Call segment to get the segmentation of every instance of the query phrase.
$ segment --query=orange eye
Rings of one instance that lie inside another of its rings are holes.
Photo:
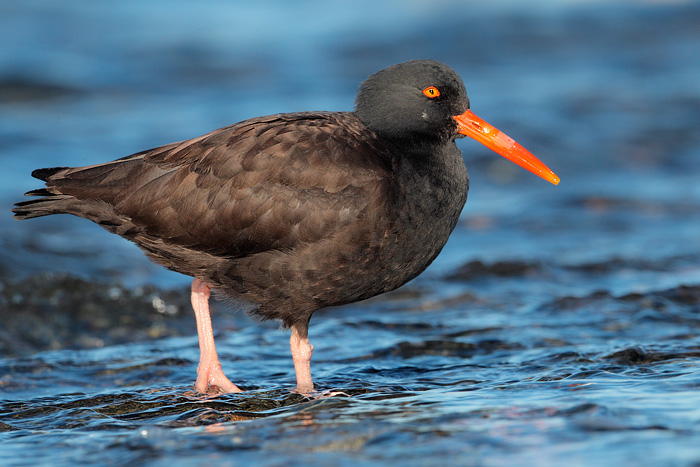
[[[435,98],[439,96],[440,96],[440,92],[435,86],[432,86],[428,87],[423,90],[423,94],[429,98]]]

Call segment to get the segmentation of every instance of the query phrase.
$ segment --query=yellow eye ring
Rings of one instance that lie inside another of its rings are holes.
[[[440,96],[440,91],[434,86],[429,86],[422,91],[425,96],[432,99],[437,97]]]

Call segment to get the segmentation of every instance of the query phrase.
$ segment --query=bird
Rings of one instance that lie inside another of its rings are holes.
[[[474,114],[462,79],[452,68],[435,60],[413,60],[385,67],[361,82],[353,111],[321,111],[285,113],[249,119],[194,138],[139,152],[113,161],[82,167],[37,168],[31,175],[45,182],[45,187],[24,194],[36,198],[14,204],[14,218],[21,220],[56,214],[69,214],[87,219],[139,246],[151,260],[169,269],[192,277],[191,300],[196,319],[200,353],[194,390],[205,394],[234,393],[242,390],[225,375],[216,349],[209,307],[211,290],[248,305],[249,313],[262,320],[279,320],[283,328],[291,329],[290,347],[296,378],[295,393],[315,394],[310,365],[313,349],[307,334],[312,313],[320,309],[360,301],[398,288],[423,272],[439,254],[456,225],[467,198],[469,180],[463,157],[454,140],[467,136],[556,185],[560,178],[521,145]]]

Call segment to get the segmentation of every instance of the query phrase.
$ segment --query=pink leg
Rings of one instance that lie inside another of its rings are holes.
[[[200,359],[197,371],[197,378],[194,389],[202,393],[206,393],[210,390],[214,392],[243,392],[224,375],[216,350],[208,303],[211,291],[211,287],[205,282],[199,279],[193,279],[191,299],[196,318],[199,339],[200,353]]]
[[[313,393],[314,387],[312,380],[310,369],[310,363],[313,351],[313,347],[308,340],[308,329],[305,325],[303,328],[293,324],[290,342],[290,347],[296,374],[297,384],[294,392],[302,394],[309,394]]]

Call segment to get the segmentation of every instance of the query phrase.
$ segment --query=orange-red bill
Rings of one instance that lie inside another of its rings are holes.
[[[552,183],[557,185],[561,179],[543,163],[518,143],[504,133],[500,131],[475,115],[470,109],[462,114],[452,117],[458,122],[458,132],[471,138],[481,143],[487,147],[513,162]]]

